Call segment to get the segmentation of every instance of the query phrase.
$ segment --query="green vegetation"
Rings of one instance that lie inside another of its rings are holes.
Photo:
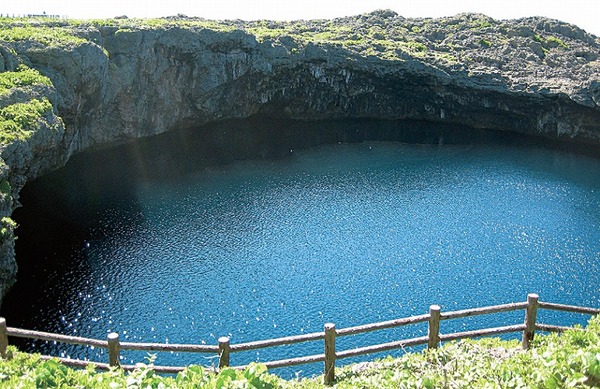
[[[489,48],[491,46],[491,42],[488,40],[483,38],[479,40],[480,45],[485,48]]]
[[[284,37],[292,38],[294,47],[288,48],[298,50],[310,44],[329,45],[345,49],[362,56],[373,56],[388,60],[405,60],[407,55],[421,58],[428,57],[445,61],[444,53],[432,49],[426,40],[422,40],[422,34],[430,25],[430,19],[423,19],[422,24],[416,25],[408,21],[399,22],[395,20],[396,15],[387,11],[378,11],[365,15],[364,19],[347,18],[336,20],[304,20],[287,22],[265,21],[267,20],[245,22],[239,21],[217,21],[182,16],[156,19],[133,19],[125,18],[101,20],[64,20],[37,18],[39,19],[0,19],[0,41],[11,42],[28,40],[37,41],[45,45],[67,45],[87,42],[84,31],[88,28],[117,27],[119,31],[133,31],[141,29],[156,29],[181,28],[195,30],[205,29],[220,32],[243,31],[254,36],[258,42],[276,41]],[[470,26],[480,26],[491,23],[474,18],[468,20]],[[460,27],[459,20],[454,21],[445,27],[451,26],[455,29]]]
[[[46,116],[53,112],[53,107],[49,100],[45,97],[35,98],[32,92],[32,88],[41,86],[46,87],[52,87],[52,81],[47,77],[42,75],[36,70],[22,64],[17,67],[16,71],[8,71],[0,73],[0,97],[6,96],[16,91],[20,90],[25,92],[24,97],[19,98],[21,101],[6,105],[0,104],[0,145],[4,145],[14,141],[27,139],[38,127],[41,122],[45,120]]]
[[[553,48],[560,47],[564,49],[568,49],[568,45],[563,41],[561,39],[554,36],[547,36],[545,37],[538,34],[534,34],[536,35],[533,35],[533,40],[541,44],[544,49],[548,49]]]
[[[493,25],[490,20],[482,19],[476,19],[471,23],[470,28],[474,30],[486,28],[494,26]]]
[[[248,33],[254,35],[259,42],[278,39],[282,37],[292,37],[297,47],[304,47],[310,43],[315,44],[328,45],[345,49],[362,56],[372,56],[387,60],[404,60],[405,56],[423,57],[431,51],[427,45],[417,40],[420,28],[413,25],[409,31],[408,25],[401,28],[363,23],[347,24],[330,20],[287,22],[279,23],[263,21],[251,22],[239,27]],[[437,52],[433,51],[429,54],[435,57]]]
[[[70,44],[79,44],[88,42],[87,40],[74,35],[71,29],[65,27],[49,26],[40,24],[34,25],[28,23],[24,23],[20,25],[12,23],[7,25],[0,23],[0,41],[10,42],[19,41],[36,41],[44,45],[51,46],[62,46]]]
[[[121,370],[112,370],[108,372],[97,373],[91,365],[81,370],[67,368],[56,360],[41,360],[38,355],[31,355],[18,352],[11,346],[8,351],[9,361],[0,362],[0,388],[115,388],[262,388],[272,388],[281,387],[282,380],[276,376],[268,374],[266,366],[258,364],[252,364],[243,371],[238,371],[231,368],[222,369],[218,375],[213,374],[200,366],[192,366],[175,376],[161,376],[155,373],[151,364],[139,364],[135,371],[128,373]]]
[[[0,42],[35,41],[52,46],[66,46],[93,41],[98,30],[109,28],[109,32],[115,31],[164,30],[172,29],[207,30],[218,32],[244,32],[252,36],[260,43],[285,46],[290,54],[300,53],[309,44],[341,49],[348,52],[348,57],[373,57],[388,61],[405,61],[415,58],[437,65],[454,67],[458,63],[466,64],[455,59],[471,57],[474,50],[485,48],[508,49],[512,51],[539,50],[528,46],[524,38],[533,39],[541,44],[544,53],[557,48],[568,49],[569,38],[556,33],[550,34],[540,32],[532,36],[528,33],[516,31],[514,23],[498,21],[481,14],[464,14],[436,19],[428,18],[406,19],[389,10],[379,10],[366,14],[330,20],[299,20],[286,22],[265,20],[253,21],[230,20],[220,21],[182,15],[151,19],[141,19],[122,17],[111,19],[73,20],[42,18],[0,19]],[[510,63],[510,58],[495,58],[487,64],[497,66],[498,61]],[[516,58],[525,58],[529,61],[537,62],[536,57],[517,54]],[[477,62],[485,62],[489,55],[479,56]],[[475,35],[480,35],[473,40],[469,39]]]
[[[568,45],[562,40],[561,39],[554,36],[548,36],[546,39],[546,43],[548,46],[555,47],[560,47],[566,49],[568,48]]]
[[[14,237],[14,230],[17,226],[17,224],[12,218],[8,217],[2,217],[0,220],[0,239],[5,239]]]
[[[8,195],[11,193],[12,189],[10,183],[6,180],[2,180],[4,181],[0,181],[0,195]]]
[[[33,133],[44,116],[52,112],[53,108],[51,103],[46,97],[40,100],[34,99],[24,103],[18,103],[12,104],[0,109],[0,144],[6,144],[18,140],[25,140]]]
[[[39,85],[52,86],[52,83],[50,79],[40,74],[37,70],[29,68],[24,65],[19,65],[16,71],[8,71],[0,73],[0,96],[8,94],[12,90],[16,88],[21,88]]]
[[[520,351],[520,341],[503,341],[492,338],[477,340],[468,340],[447,344],[438,350],[407,354],[397,360],[389,358],[363,367],[357,366],[344,368],[337,374],[338,382],[336,388],[527,388],[556,388],[600,386],[600,320],[597,316],[591,320],[586,330],[575,329],[568,331],[561,335],[537,336],[530,351]],[[313,380],[301,380],[296,387],[309,389],[321,387]]]
[[[396,387],[433,388],[455,387],[464,388],[541,388],[584,387],[584,384],[600,383],[600,348],[598,327],[596,324],[595,333],[572,331],[560,337],[555,335],[541,338],[530,351],[524,352],[519,349],[520,341],[501,341],[497,339],[468,340],[457,343],[452,343],[435,351],[416,354],[409,354],[397,360],[390,359],[381,361],[358,373],[349,369],[338,376],[342,383],[337,388],[365,387],[392,388]]]
[[[230,23],[199,18],[175,17],[161,18],[124,18],[102,19],[56,19],[35,17],[37,18],[0,18],[0,27],[5,28],[9,28],[20,27],[26,31],[15,31],[18,32],[31,32],[31,35],[26,35],[19,39],[5,39],[11,41],[27,39],[35,39],[39,33],[52,29],[57,29],[60,31],[52,36],[63,37],[62,42],[87,42],[87,40],[79,37],[74,33],[76,29],[82,29],[88,27],[110,27],[140,29],[171,28],[173,27],[188,28],[202,28],[211,29],[217,31],[231,31],[236,28]],[[7,34],[9,36],[14,35],[15,32]],[[67,35],[62,36],[63,32]]]
[[[562,388],[600,387],[600,318],[591,319],[586,329],[572,329],[560,335],[537,336],[530,351],[521,351],[519,341],[504,341],[494,338],[449,343],[437,350],[409,353],[397,359],[389,358],[371,363],[352,365],[337,370],[336,388]],[[321,377],[286,381],[268,373],[263,364],[252,364],[242,372],[226,367],[217,376],[198,366],[191,366],[175,376],[159,376],[153,369],[153,357],[149,358],[149,364],[139,364],[135,371],[127,373],[119,369],[97,374],[91,366],[81,370],[67,368],[55,360],[41,360],[39,356],[19,352],[11,346],[7,360],[0,361],[0,388],[286,388],[311,389],[324,388]]]

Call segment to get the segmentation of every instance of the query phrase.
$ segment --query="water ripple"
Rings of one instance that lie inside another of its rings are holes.
[[[598,306],[600,302],[600,176],[585,173],[600,170],[599,161],[546,150],[491,147],[420,147],[374,142],[355,145],[328,146],[294,153],[293,157],[276,161],[245,161],[168,180],[148,182],[137,187],[135,199],[116,208],[107,205],[93,222],[88,235],[62,251],[74,265],[65,272],[43,267],[44,277],[39,286],[55,305],[41,310],[34,299],[24,303],[35,307],[31,320],[46,330],[102,338],[110,331],[118,331],[128,340],[215,344],[219,336],[230,335],[233,343],[322,330],[323,323],[331,321],[342,327],[424,313],[432,302],[448,309],[523,300],[528,292],[538,292],[545,300]],[[191,363],[199,357],[160,354],[158,363],[169,364]],[[64,355],[94,358],[101,350],[84,351],[60,345]],[[246,356],[246,360],[272,358],[268,350]],[[293,355],[298,349],[286,348],[278,358]],[[343,340],[348,347],[371,340]],[[388,339],[399,336],[392,331]]]

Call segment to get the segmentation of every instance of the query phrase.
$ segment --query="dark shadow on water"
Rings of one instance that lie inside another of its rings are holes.
[[[196,128],[187,128],[148,138],[139,139],[123,144],[82,153],[73,157],[66,167],[28,184],[22,192],[21,202],[27,207],[15,211],[15,216],[22,226],[18,235],[24,234],[30,216],[37,223],[40,219],[50,225],[57,223],[76,235],[78,229],[86,227],[86,221],[97,212],[109,206],[118,208],[119,204],[135,200],[136,186],[143,180],[168,180],[186,173],[248,159],[279,159],[289,157],[294,151],[320,145],[340,143],[353,143],[365,141],[394,141],[412,144],[458,144],[462,145],[483,144],[536,144],[537,140],[512,134],[472,129],[456,126],[414,121],[342,120],[307,122],[278,119],[252,118],[241,120],[228,120]]]

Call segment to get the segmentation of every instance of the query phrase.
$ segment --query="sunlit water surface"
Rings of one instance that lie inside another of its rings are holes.
[[[35,260],[27,258],[24,273],[2,309],[10,325],[102,339],[111,331],[120,333],[122,341],[216,344],[219,336],[230,336],[232,343],[321,331],[325,322],[334,322],[338,328],[426,313],[432,303],[448,310],[526,300],[527,292],[539,292],[541,300],[600,307],[600,160],[546,149],[499,146],[419,146],[388,142],[367,142],[311,148],[276,160],[247,160],[163,179],[141,180],[122,197],[117,192],[109,200],[90,200],[95,209],[82,230],[62,232],[65,243],[36,242],[34,232],[19,245],[38,246]],[[321,353],[320,342],[232,355],[232,364]],[[339,339],[338,350],[426,334],[425,325]],[[36,341],[20,345],[44,353],[106,361],[105,351]],[[486,326],[521,323],[523,312],[456,323],[442,322],[442,332]],[[177,365],[196,363],[215,365],[217,361],[209,355],[158,353],[156,364]],[[540,313],[540,320],[556,324],[585,323],[587,316]],[[320,373],[320,363],[279,371],[282,375]],[[123,363],[143,361],[145,353],[123,353]],[[33,230],[62,228],[59,225],[36,225]]]

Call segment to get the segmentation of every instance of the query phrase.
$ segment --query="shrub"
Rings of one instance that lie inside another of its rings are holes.
[[[0,144],[5,144],[17,140],[23,140],[28,138],[35,129],[44,116],[52,112],[53,108],[49,100],[45,98],[41,100],[33,99],[28,102],[12,104],[0,109]]]
[[[4,240],[5,239],[14,237],[14,230],[17,226],[17,224],[14,220],[9,217],[2,217],[0,220],[0,239]]]
[[[48,77],[44,76],[34,69],[32,69],[23,64],[18,67],[16,71],[8,71],[0,73],[0,95],[7,94],[11,89],[39,85],[52,86],[52,82]]]

